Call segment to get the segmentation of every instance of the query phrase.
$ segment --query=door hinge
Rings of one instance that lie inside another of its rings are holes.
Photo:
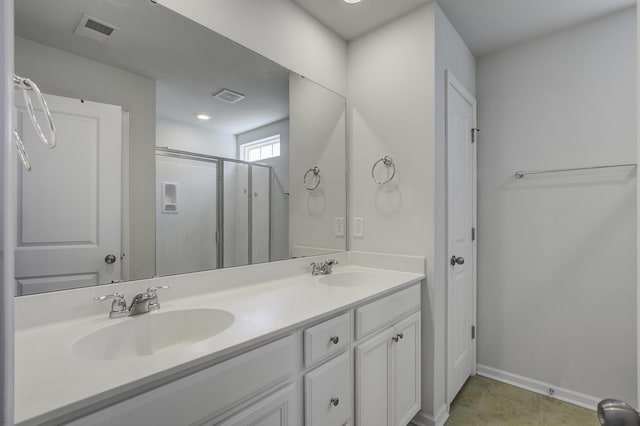
[[[479,133],[480,129],[478,128],[472,128],[471,131],[471,141],[472,143],[476,142],[477,138],[477,134]]]
[[[475,325],[472,325],[471,328],[471,338],[474,339],[475,339],[476,334],[476,330]]]
[[[474,241],[476,240],[476,228],[474,227],[472,227],[471,234],[471,240]]]

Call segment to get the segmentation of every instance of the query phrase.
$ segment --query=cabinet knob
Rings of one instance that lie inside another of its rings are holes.
[[[392,337],[392,339],[394,342],[398,342],[401,339],[403,339],[403,333],[398,333],[396,336]]]
[[[404,335],[403,337],[403,333],[399,333],[397,336],[400,338],[398,339],[403,339]]]
[[[338,406],[339,404],[339,398],[335,397],[332,397],[330,401],[330,403],[334,406]]]
[[[331,343],[336,344],[338,344],[339,340],[339,337],[337,336],[334,336],[330,337],[330,339]]]

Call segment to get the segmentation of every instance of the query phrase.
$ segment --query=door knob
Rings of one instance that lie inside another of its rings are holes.
[[[454,255],[453,255],[450,260],[450,264],[451,266],[455,266],[456,264],[461,265],[463,265],[465,261],[466,260],[462,257],[457,257]]]
[[[115,263],[117,259],[115,255],[111,254],[108,254],[104,259],[105,263],[110,264],[111,264]]]

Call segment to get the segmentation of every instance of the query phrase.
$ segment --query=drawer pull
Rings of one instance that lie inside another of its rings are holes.
[[[398,333],[396,336],[392,337],[392,339],[394,342],[398,342],[401,339],[403,339],[403,333]]]
[[[339,404],[339,398],[335,397],[332,397],[330,401],[330,403],[334,406],[338,406]]]
[[[330,337],[330,339],[331,343],[336,344],[338,344],[339,340],[339,337],[337,336],[334,336]]]

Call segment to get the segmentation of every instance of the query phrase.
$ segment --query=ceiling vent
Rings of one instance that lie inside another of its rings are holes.
[[[107,22],[95,18],[85,14],[80,21],[74,32],[74,34],[86,37],[103,44],[109,40],[119,28]]]
[[[246,97],[239,93],[232,91],[228,89],[224,89],[219,92],[213,95],[214,98],[219,100],[230,104],[234,104],[240,101]]]

